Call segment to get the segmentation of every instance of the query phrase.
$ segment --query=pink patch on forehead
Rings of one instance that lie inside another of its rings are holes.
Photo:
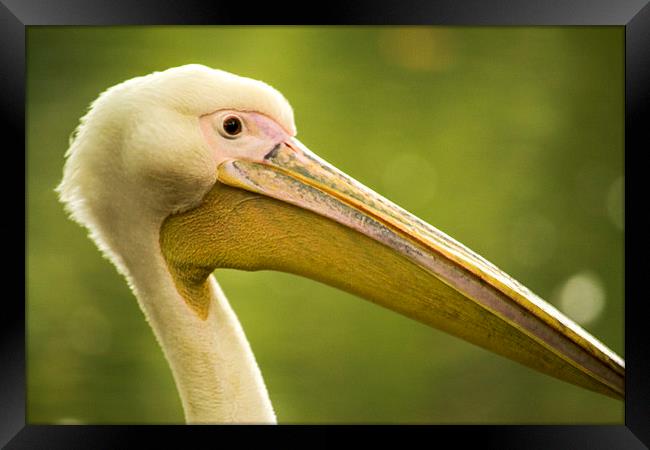
[[[276,121],[260,113],[251,112],[246,114],[251,121],[258,127],[260,131],[273,140],[284,140],[292,136],[290,133],[279,125]]]

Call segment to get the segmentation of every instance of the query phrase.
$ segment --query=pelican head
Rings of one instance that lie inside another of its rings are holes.
[[[297,139],[292,107],[278,91],[262,82],[199,65],[187,65],[129,80],[105,91],[92,105],[73,136],[58,192],[72,218],[88,229],[96,245],[127,279],[169,362],[189,423],[240,422],[275,422],[275,414],[257,364],[243,331],[212,273],[217,268],[285,271],[329,284],[560,379],[615,398],[624,396],[624,361],[587,332],[498,268],[456,241],[351,178],[317,156]]]

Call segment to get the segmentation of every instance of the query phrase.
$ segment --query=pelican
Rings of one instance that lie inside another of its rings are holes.
[[[179,393],[187,423],[276,423],[276,416],[260,370],[239,321],[213,274],[217,268],[281,271],[307,277],[351,293],[562,380],[620,400],[624,395],[624,361],[606,346],[517,281],[463,245],[368,188],[321,159],[298,140],[292,107],[281,93],[266,83],[193,63],[131,79],[105,90],[92,104],[71,138],[61,181],[56,190],[70,217],[88,230],[90,238],[127,281],[163,351]]]

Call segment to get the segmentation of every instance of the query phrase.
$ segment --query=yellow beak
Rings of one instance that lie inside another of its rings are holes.
[[[201,248],[192,252],[194,260],[202,261],[182,283],[196,285],[215,268],[224,267],[252,270],[279,270],[309,277],[355,294],[426,324],[445,331],[555,377],[615,398],[624,397],[624,361],[582,328],[502,271],[458,242],[384,198],[321,159],[295,139],[274,146],[260,161],[232,160],[222,163],[218,169],[218,182],[197,209],[169,218],[163,226],[162,241],[168,235],[181,236],[178,228],[193,227],[193,236],[202,235]],[[168,259],[179,261],[183,242],[164,245]],[[189,266],[181,260],[177,266]]]

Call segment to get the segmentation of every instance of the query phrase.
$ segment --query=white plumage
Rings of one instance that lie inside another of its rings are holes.
[[[129,80],[107,90],[96,100],[82,120],[70,144],[62,180],[57,190],[71,217],[89,230],[90,237],[127,280],[170,363],[183,404],[187,421],[191,423],[248,422],[275,422],[275,416],[258,367],[237,318],[213,276],[210,280],[213,298],[208,319],[203,322],[189,309],[176,290],[160,251],[159,232],[163,220],[171,214],[195,206],[216,181],[216,157],[202,139],[199,124],[199,116],[224,108],[261,112],[295,133],[292,107],[279,92],[262,82],[197,65],[188,65]]]

